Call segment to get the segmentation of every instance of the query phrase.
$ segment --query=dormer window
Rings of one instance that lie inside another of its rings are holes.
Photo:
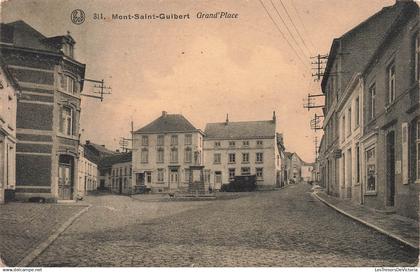
[[[72,44],[67,43],[63,43],[62,46],[62,50],[65,55],[71,58],[75,57],[74,56],[74,48]]]

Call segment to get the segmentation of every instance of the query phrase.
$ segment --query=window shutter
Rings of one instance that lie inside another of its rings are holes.
[[[404,184],[408,184],[409,182],[409,174],[408,169],[409,171],[408,162],[409,155],[408,148],[408,124],[409,123],[406,122],[402,123],[402,183]]]

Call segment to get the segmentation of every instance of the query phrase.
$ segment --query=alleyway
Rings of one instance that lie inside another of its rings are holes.
[[[310,186],[305,184],[298,184],[279,191],[267,192],[259,192],[246,197],[232,200],[201,202],[144,202],[121,196],[106,196],[90,197],[87,201],[93,204],[92,208],[80,218],[68,229],[43,253],[31,264],[35,266],[408,266],[417,264],[416,252],[336,212],[316,200],[309,194]]]

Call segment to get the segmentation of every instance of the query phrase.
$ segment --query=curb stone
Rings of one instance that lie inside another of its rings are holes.
[[[312,192],[311,195],[318,200],[340,213],[346,216],[375,230],[408,246],[418,251],[419,247],[419,246],[406,240],[403,238],[390,232],[383,229],[375,225],[357,217],[350,214],[323,199],[314,192]]]
[[[92,205],[89,205],[74,215],[65,222],[63,224],[56,232],[51,235],[44,241],[40,244],[33,250],[21,260],[19,262],[16,266],[17,267],[26,267],[30,264],[43,252],[60,236],[60,234],[64,232],[67,228],[71,226],[73,222],[89,209]]]

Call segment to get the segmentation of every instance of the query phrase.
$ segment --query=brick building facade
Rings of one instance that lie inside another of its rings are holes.
[[[21,20],[15,22],[1,25],[1,38],[0,49],[1,55],[19,85],[22,95],[17,105],[17,112],[16,183],[16,198],[26,198],[34,196],[57,200],[74,200],[77,189],[77,180],[80,104],[80,95],[82,91],[85,71],[85,65],[74,59],[74,46],[75,42],[70,35],[51,37],[46,37]]]

